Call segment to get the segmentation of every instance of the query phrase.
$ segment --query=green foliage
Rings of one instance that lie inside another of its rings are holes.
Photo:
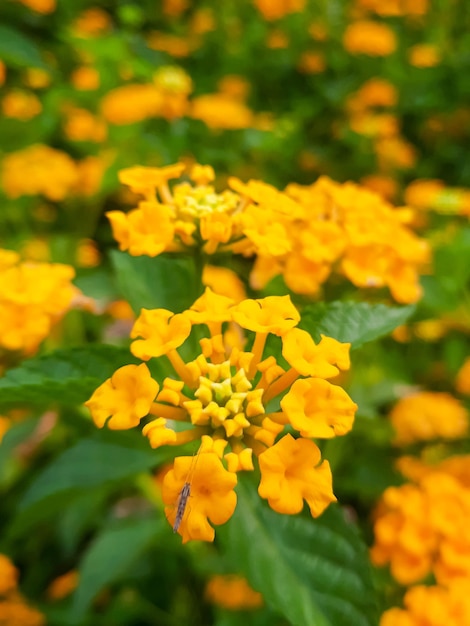
[[[314,520],[306,516],[286,516],[275,513],[260,499],[252,482],[248,480],[240,480],[237,490],[238,502],[235,514],[220,534],[226,553],[236,569],[244,574],[256,590],[260,591],[270,607],[286,617],[293,626],[351,626],[374,626],[377,618],[374,605],[374,593],[365,546],[352,522],[346,520],[345,513],[335,506],[330,506],[322,516]]]
[[[134,257],[126,253],[112,251],[111,257],[116,273],[118,286],[123,295],[138,315],[141,309],[165,308],[178,313],[188,308],[202,292],[201,276],[191,257],[180,257],[161,255],[155,258],[144,256]]]
[[[29,67],[44,68],[45,64],[42,58],[40,50],[30,38],[11,26],[0,25],[0,59],[20,67]]]
[[[350,342],[353,349],[357,348],[366,343],[377,339],[388,334],[398,326],[405,323],[411,316],[415,310],[415,306],[394,307],[378,304],[370,304],[363,302],[331,302],[305,306],[302,312],[302,319],[299,326],[306,330],[319,342],[321,334],[333,337],[342,342]]]
[[[4,408],[14,405],[31,405],[40,406],[81,404],[87,400],[95,389],[119,367],[136,361],[126,349],[108,345],[90,345],[64,350],[59,350],[53,353],[24,361],[19,367],[9,370],[0,381],[0,406]]]
[[[102,589],[119,580],[128,577],[129,569],[135,562],[148,548],[150,544],[158,538],[159,526],[155,518],[148,518],[139,519],[131,518],[115,524],[98,534],[84,553],[79,569],[80,583],[74,595],[71,614],[73,620],[79,620],[84,617],[92,602]]]

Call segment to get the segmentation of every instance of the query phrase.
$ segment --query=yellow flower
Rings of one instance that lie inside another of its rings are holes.
[[[311,441],[307,439],[295,439],[289,434],[283,437],[279,442],[264,452],[259,457],[259,461],[261,473],[261,480],[258,490],[261,497],[267,499],[272,509],[280,513],[289,514],[295,514],[302,511],[304,500],[308,503],[312,516],[317,517],[336,499],[331,489],[331,472],[328,462],[324,461],[320,464],[321,454],[317,446]]]
[[[294,329],[283,335],[283,347],[282,354],[289,364],[299,373],[306,376],[315,376],[323,378],[330,378],[338,375],[340,370],[344,370],[349,369],[350,365],[349,353],[350,343],[341,343],[334,339],[321,335],[321,340],[319,344],[316,344],[308,333],[300,329]]]
[[[143,360],[148,360],[152,357],[157,357],[173,351],[183,343],[189,335],[191,331],[191,324],[188,318],[182,314],[174,314],[170,311],[163,309],[152,310],[142,309],[140,315],[136,321],[131,332],[131,338],[142,337],[132,343],[131,348],[132,353],[137,357]]]
[[[321,379],[349,366],[348,347],[325,336],[317,347],[313,343],[311,368],[308,350],[302,357],[302,371],[313,371],[316,378],[307,378],[306,384],[316,386],[329,401],[322,404],[318,397],[309,400],[305,407],[296,407],[293,419],[288,388],[302,375],[295,368],[286,370],[278,364],[274,356],[262,357],[268,334],[280,343],[301,318],[288,297],[273,296],[257,300],[244,300],[235,305],[230,298],[215,294],[207,287],[205,293],[188,310],[176,315],[164,309],[143,310],[131,333],[132,338],[141,337],[132,343],[131,350],[137,358],[167,357],[177,376],[164,378],[153,403],[156,390],[152,385],[144,402],[141,391],[136,396],[137,382],[128,378],[118,390],[110,388],[113,378],[98,389],[87,404],[99,426],[111,415],[120,422],[118,427],[129,428],[137,424],[146,410],[150,419],[141,430],[153,447],[182,444],[203,439],[197,457],[176,457],[174,473],[169,473],[171,486],[164,499],[166,504],[173,507],[168,515],[177,530],[181,529],[185,541],[198,538],[211,541],[214,533],[206,518],[216,524],[225,522],[236,507],[233,497],[224,492],[223,516],[216,517],[215,509],[220,505],[215,488],[205,493],[202,486],[207,479],[206,472],[215,472],[215,476],[233,476],[234,472],[255,470],[254,460],[274,448],[282,452],[275,467],[276,475],[270,478],[271,465],[265,463],[262,473],[264,486],[278,480],[283,465],[287,476],[294,472],[295,455],[284,453],[299,445],[301,450],[315,451],[315,466],[320,460],[318,448],[308,439],[295,441],[290,435],[281,446],[276,440],[288,425],[310,433],[306,436],[332,436],[345,434],[351,427],[355,406],[344,391]],[[313,514],[318,515],[333,498],[330,473],[326,464],[317,468],[311,467],[298,488],[309,503]],[[185,362],[179,352],[195,325],[206,325],[209,335],[199,339],[201,351],[192,361]],[[245,330],[254,333],[250,351],[244,351]],[[278,400],[287,390],[286,410]],[[308,421],[319,421],[320,425],[314,429]],[[135,410],[136,400],[140,401],[138,414]],[[231,490],[237,480],[230,477]],[[222,459],[227,464],[228,472],[223,468]],[[145,369],[147,388],[150,379]],[[272,506],[279,511],[279,502]]]
[[[281,406],[293,427],[304,437],[330,438],[339,435],[343,435],[351,430],[357,406],[343,389],[324,380],[316,378],[308,378],[295,381],[290,390],[281,401]]]
[[[438,438],[451,439],[462,438],[468,431],[468,412],[459,401],[447,393],[422,391],[413,394],[399,400],[393,408],[390,414],[391,422],[395,431],[395,445],[405,445],[421,441],[426,441]]]
[[[343,37],[343,43],[345,50],[352,54],[365,54],[371,56],[387,56],[393,53],[396,48],[396,39],[394,31],[384,24],[379,22],[363,20],[351,23],[347,28]]]
[[[126,214],[121,211],[108,211],[106,215],[110,221],[114,237],[119,242],[120,250],[128,250],[131,255],[136,256],[144,254],[153,257],[160,254],[169,247],[173,240],[175,229],[172,219],[171,210],[166,206],[155,202],[141,201],[137,208]]]
[[[175,507],[184,485],[189,483],[190,489],[187,502],[184,507],[178,531],[182,535],[183,543],[192,540],[214,541],[215,531],[209,522],[215,525],[224,524],[232,516],[236,506],[237,498],[234,489],[237,483],[237,477],[235,473],[227,471],[215,452],[201,450],[196,457],[176,457],[173,469],[168,472],[163,479],[162,492],[163,502],[167,505],[165,511],[167,517],[171,524],[175,526],[177,515],[181,512],[180,503]]]
[[[211,578],[207,584],[205,590],[205,596],[210,603],[223,607],[228,610],[252,610],[261,607],[263,603],[262,595],[252,589],[244,578],[234,575],[216,575]]]
[[[146,364],[128,365],[120,368],[96,390],[91,397],[85,404],[89,409],[96,425],[100,428],[107,424],[110,429],[117,430],[131,428],[139,424],[140,420],[149,413],[149,409],[159,390],[159,384],[152,379]]]
[[[239,302],[247,297],[245,287],[242,281],[234,271],[224,267],[209,265],[205,265],[203,271],[202,281],[204,285],[210,287],[212,291],[220,295],[224,295],[233,299],[234,302]]]

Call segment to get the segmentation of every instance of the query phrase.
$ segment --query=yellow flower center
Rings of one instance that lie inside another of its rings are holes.
[[[186,183],[174,186],[173,193],[173,198],[177,213],[180,218],[198,218],[211,213],[232,213],[236,208],[240,200],[238,196],[232,192],[226,191],[220,194],[216,193],[213,187],[204,185],[193,187]]]
[[[194,393],[196,400],[184,402],[184,406],[189,413],[192,423],[196,425],[209,425],[216,430],[221,429],[220,434],[226,437],[243,437],[245,429],[253,425],[253,418],[263,415],[265,411],[262,401],[263,389],[252,390],[252,383],[248,380],[244,367],[238,368],[228,360],[218,364],[210,363],[203,357],[192,364],[200,370],[199,385]]]

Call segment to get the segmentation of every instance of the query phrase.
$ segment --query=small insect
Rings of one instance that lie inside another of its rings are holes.
[[[186,482],[184,484],[179,494],[176,506],[176,511],[175,520],[173,526],[173,532],[176,533],[179,529],[183,519],[187,504],[191,494],[191,484],[199,455],[200,447],[191,463]]]

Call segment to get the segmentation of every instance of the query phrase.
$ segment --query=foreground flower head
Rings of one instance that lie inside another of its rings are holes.
[[[208,287],[204,294],[187,310],[178,315],[164,309],[142,311],[132,330],[132,354],[143,361],[159,358],[166,359],[174,373],[162,381],[154,381],[146,364],[124,366],[98,388],[87,403],[97,427],[107,424],[114,429],[132,428],[148,415],[142,431],[153,448],[201,440],[197,454],[176,458],[172,470],[165,475],[162,492],[168,519],[184,540],[197,539],[212,541],[214,537],[213,525],[223,524],[232,516],[236,504],[237,471],[254,469],[256,458],[262,473],[258,492],[276,512],[291,514],[301,512],[305,501],[316,518],[335,498],[332,489],[332,477],[328,462],[321,460],[320,450],[311,438],[329,438],[347,433],[352,427],[356,406],[343,389],[329,382],[341,371],[349,368],[349,346],[325,336],[317,345],[307,332],[296,328],[301,317],[288,296],[274,296],[256,300],[245,299],[236,304],[228,297],[214,294]],[[207,328],[207,336],[200,340],[201,353],[188,363],[178,352],[196,327],[201,325]],[[279,343],[287,367],[279,364],[274,356],[262,356],[267,340]],[[254,334],[249,351],[244,349],[244,334]],[[286,432],[286,428],[299,434],[297,438]]]

